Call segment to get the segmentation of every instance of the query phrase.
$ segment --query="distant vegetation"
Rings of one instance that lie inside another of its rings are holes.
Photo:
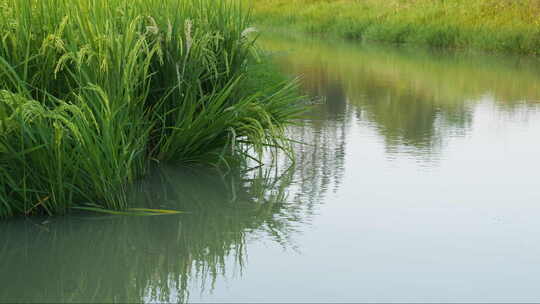
[[[527,54],[540,54],[540,1],[536,0],[329,0],[252,0],[253,12],[258,23],[271,26],[292,28],[309,33],[334,35],[348,38],[400,43],[413,43],[439,47],[466,48],[470,47],[490,51],[504,51]]]
[[[170,162],[222,164],[239,157],[251,157],[267,147],[288,149],[283,127],[299,114],[300,107],[293,104],[295,93],[291,84],[271,81],[248,82],[256,54],[250,32],[248,15],[235,3],[206,0],[79,0],[0,0],[0,216],[64,213],[75,205],[90,205],[97,208],[123,209],[128,206],[126,188],[145,173],[149,162]]]

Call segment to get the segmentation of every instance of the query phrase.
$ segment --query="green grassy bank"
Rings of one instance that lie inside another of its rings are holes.
[[[111,209],[124,209],[129,205],[126,194],[129,185],[145,174],[149,162],[220,163],[271,147],[286,148],[287,141],[284,137],[284,126],[297,116],[300,109],[292,103],[295,98],[291,83],[260,82],[255,86],[249,81],[255,54],[253,40],[249,38],[249,17],[239,5],[209,0],[79,0],[0,0],[0,216],[64,213],[74,206],[87,205]]]
[[[461,48],[471,48],[489,51],[499,51],[538,55],[540,51],[540,1],[535,0],[359,0],[253,0],[249,2],[253,9],[253,13],[258,24],[275,27],[293,29],[314,34],[324,34],[348,38],[397,43],[411,43],[438,47]]]

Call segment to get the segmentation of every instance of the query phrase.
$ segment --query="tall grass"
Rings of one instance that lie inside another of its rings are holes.
[[[127,207],[126,188],[145,172],[149,160],[208,163],[224,162],[232,155],[245,155],[254,150],[259,153],[267,146],[288,149],[282,130],[301,110],[293,104],[295,96],[292,84],[283,83],[247,90],[245,86],[249,65],[255,55],[254,40],[248,36],[250,17],[238,3],[207,0],[80,0],[0,0],[0,216],[64,213],[75,204],[91,204],[113,209],[121,209]]]
[[[500,51],[540,55],[540,0],[454,0],[448,1],[436,0],[250,0],[257,23],[273,26],[293,28],[309,33],[333,35],[347,38],[400,43],[404,42],[439,47],[462,48],[472,48],[490,51]]]

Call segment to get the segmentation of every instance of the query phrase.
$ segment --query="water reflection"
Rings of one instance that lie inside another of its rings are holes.
[[[303,89],[320,104],[312,108],[308,118],[288,130],[290,137],[302,143],[294,143],[295,167],[287,157],[279,156],[275,166],[218,174],[214,171],[167,167],[157,171],[133,190],[132,203],[151,208],[182,209],[185,214],[149,217],[72,216],[67,218],[13,220],[0,225],[0,302],[183,302],[194,299],[232,302],[266,298],[276,301],[379,301],[437,299],[471,300],[479,299],[469,286],[484,287],[484,295],[514,295],[538,295],[534,280],[524,280],[536,263],[540,246],[534,242],[538,212],[536,184],[538,145],[531,139],[539,132],[540,66],[533,59],[487,57],[406,49],[397,49],[302,40],[268,38],[262,44],[268,49],[288,52],[275,57],[285,71],[302,77]],[[408,156],[422,163],[442,162],[439,172],[420,171]],[[221,286],[234,280],[234,294]],[[383,154],[398,160],[390,167]],[[458,138],[453,149],[448,149],[448,141]],[[483,283],[495,277],[503,278],[498,283]]]
[[[510,113],[537,106],[540,96],[540,64],[536,59],[519,57],[501,57],[418,49],[349,44],[288,37],[284,39],[270,36],[261,41],[264,47],[278,53],[277,60],[284,70],[291,74],[301,76],[304,90],[314,97],[324,97],[326,103],[315,108],[311,114],[315,119],[314,125],[324,124],[321,120],[338,122],[335,128],[347,128],[352,118],[375,129],[384,141],[388,155],[408,153],[427,161],[438,159],[447,138],[467,135],[471,127],[475,108],[481,102],[496,103],[500,111]],[[334,128],[329,128],[328,132],[335,132]]]
[[[303,213],[303,207],[293,203],[286,203],[286,189],[290,182],[290,176],[285,173],[278,176],[268,170],[260,170],[255,173],[230,173],[224,176],[211,172],[206,173],[192,172],[186,169],[171,168],[158,171],[133,194],[138,203],[147,207],[180,208],[188,213],[181,215],[103,217],[77,216],[37,220],[15,220],[2,224],[0,251],[2,262],[0,266],[0,302],[70,302],[74,301],[95,302],[175,302],[188,300],[189,284],[197,284],[202,292],[210,292],[218,277],[228,277],[240,274],[246,262],[246,239],[260,237],[272,240],[283,246],[289,246],[291,242],[290,235],[307,216]]]

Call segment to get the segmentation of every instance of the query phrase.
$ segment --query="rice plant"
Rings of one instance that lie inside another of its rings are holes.
[[[250,27],[250,15],[238,3],[207,0],[0,0],[0,216],[65,213],[70,207],[88,204],[117,210],[127,208],[126,188],[144,174],[149,161],[217,164],[225,162],[233,155],[259,154],[267,147],[288,148],[283,129],[302,111],[295,101],[294,83],[284,82],[246,90],[244,84],[256,53]]]

